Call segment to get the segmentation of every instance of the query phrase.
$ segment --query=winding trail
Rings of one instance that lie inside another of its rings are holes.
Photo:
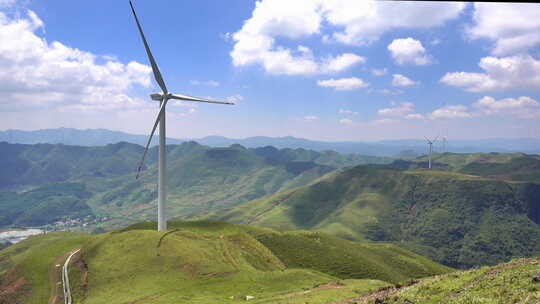
[[[71,259],[74,255],[80,251],[80,249],[76,249],[78,250],[72,252],[68,257],[65,262],[63,266],[62,273],[63,290],[64,294],[64,303],[67,304],[72,304],[72,299],[70,286],[68,274],[68,267]]]

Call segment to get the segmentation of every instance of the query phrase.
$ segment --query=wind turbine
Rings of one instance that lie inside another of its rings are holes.
[[[438,138],[438,136],[431,140],[429,140],[426,136],[425,139],[426,139],[429,146],[429,152],[428,161],[429,159],[428,168],[431,169],[432,167],[432,150],[433,144]]]
[[[155,80],[161,89],[162,93],[154,93],[150,95],[151,99],[156,101],[160,101],[160,106],[159,111],[148,140],[140,163],[137,170],[137,180],[140,174],[152,137],[159,123],[159,156],[158,201],[158,231],[163,231],[167,229],[167,221],[165,208],[167,191],[166,190],[167,183],[166,166],[166,145],[165,108],[169,99],[173,99],[189,101],[232,105],[232,102],[224,102],[184,95],[170,93],[167,88],[156,62],[152,54],[131,1],[129,1],[130,6],[145,48],[148,58],[150,62]]]
[[[443,146],[443,153],[446,153],[446,149],[447,137],[445,136],[443,136],[442,140],[443,144],[442,142]]]

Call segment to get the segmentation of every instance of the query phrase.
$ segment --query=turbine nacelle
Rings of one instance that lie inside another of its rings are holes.
[[[162,101],[163,97],[163,94],[161,93],[152,93],[154,94],[150,94],[151,99],[155,101]]]

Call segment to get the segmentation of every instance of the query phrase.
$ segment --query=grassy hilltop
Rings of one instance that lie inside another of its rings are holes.
[[[392,284],[430,275],[448,273],[450,269],[391,244],[358,243],[340,239],[316,232],[279,232],[271,229],[215,222],[174,222],[167,233],[155,231],[155,223],[141,223],[125,229],[99,235],[56,233],[32,237],[20,243],[0,251],[0,303],[47,303],[53,289],[58,291],[53,273],[59,269],[54,267],[71,249],[82,248],[82,254],[75,256],[69,271],[76,303],[243,303],[246,295],[254,296],[253,303],[324,303],[364,294]]]
[[[505,180],[535,182],[540,183],[540,155],[533,155],[522,153],[480,153],[468,154],[446,153],[435,154],[433,158],[433,168],[440,170],[447,170],[464,174],[473,175]],[[428,157],[424,156],[409,162],[401,162],[407,165],[409,169],[422,168],[427,167]]]
[[[227,211],[208,215],[207,218],[285,229],[311,229],[354,240],[371,240],[393,242],[451,267],[469,267],[477,265],[491,265],[505,261],[514,257],[533,256],[540,253],[540,184],[527,182],[508,181],[449,171],[433,170],[405,170],[395,164],[390,166],[363,165],[338,173],[333,174],[311,184],[258,199],[235,207]]]

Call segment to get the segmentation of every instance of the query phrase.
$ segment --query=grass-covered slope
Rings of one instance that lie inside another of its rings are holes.
[[[360,240],[364,239],[393,242],[453,267],[468,267],[476,265],[495,264],[514,257],[531,256],[540,252],[540,184],[503,181],[446,171],[428,170],[405,171],[389,166],[372,166],[359,166],[330,176],[312,184],[258,199],[217,214],[209,215],[210,218],[277,228],[315,230],[350,239]]]
[[[358,278],[376,278],[383,281],[397,283],[413,278],[428,276],[432,274],[450,271],[450,269],[395,245],[386,243],[354,242],[331,236],[324,233],[307,231],[283,232],[251,232],[256,239],[268,248],[282,261],[289,267],[314,269],[343,279]]]
[[[391,245],[378,245],[350,242],[319,233],[301,232],[279,232],[270,229],[216,222],[171,222],[169,232],[155,232],[155,223],[146,222],[125,229],[98,235],[86,235],[67,233],[57,233],[34,237],[0,251],[0,298],[13,300],[5,303],[47,303],[59,279],[53,275],[59,269],[53,266],[63,263],[67,252],[80,247],[82,252],[76,255],[70,268],[70,279],[76,303],[243,303],[246,296],[254,296],[251,303],[324,303],[367,293],[390,284],[424,276],[446,273],[451,270],[410,252]]]
[[[81,246],[90,239],[89,235],[80,233],[55,232],[44,235],[34,236],[30,238],[0,251],[0,304],[29,303],[47,303],[55,286],[56,282],[52,282],[53,272],[60,269],[55,267],[60,262],[62,257],[70,251]]]
[[[364,304],[370,303],[393,304],[407,304],[414,303],[433,304],[444,303],[453,304],[476,303],[505,304],[511,303],[532,304],[540,303],[540,282],[534,281],[533,277],[540,275],[540,258],[532,259],[516,259],[509,262],[491,267],[484,267],[467,271],[455,272],[449,274],[422,279],[417,284],[401,288],[386,288],[371,294],[333,302],[335,304],[355,303]]]

